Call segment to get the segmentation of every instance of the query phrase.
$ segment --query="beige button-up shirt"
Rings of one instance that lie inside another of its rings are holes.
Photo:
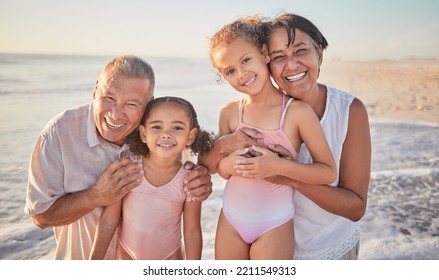
[[[31,156],[25,210],[26,214],[37,214],[45,212],[56,200],[64,195],[76,192],[90,188],[107,166],[119,158],[121,153],[127,149],[126,145],[120,147],[107,142],[98,135],[95,124],[93,113],[93,102],[66,111],[53,118],[46,126],[37,140]],[[57,244],[55,259],[88,259],[90,254],[98,221],[103,208],[96,208],[72,224],[53,228]],[[106,259],[114,259],[115,255],[114,239],[107,252]]]

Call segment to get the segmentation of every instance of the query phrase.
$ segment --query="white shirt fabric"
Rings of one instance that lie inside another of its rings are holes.
[[[90,188],[107,166],[119,158],[121,153],[127,149],[126,144],[122,147],[107,142],[98,135],[93,114],[93,102],[66,111],[54,117],[46,126],[37,140],[31,156],[25,209],[25,213],[30,215],[43,213],[59,198],[67,194],[78,192]],[[75,222],[68,225],[55,227],[53,228],[57,245],[54,259],[88,259],[90,254],[98,221],[103,208],[96,208]],[[115,259],[115,237],[112,242],[104,259]]]
[[[360,228],[359,223],[325,211],[299,192],[296,192],[294,203],[296,210],[294,219],[295,231],[295,259],[338,259],[355,246],[359,240],[360,234]],[[334,157],[337,169],[337,179],[330,185],[337,188],[339,181],[340,165],[341,153],[347,132],[350,106],[355,97],[336,88],[327,87],[327,96],[325,112],[320,122],[329,145]],[[304,163],[312,163],[311,155],[305,145],[303,144],[299,152],[298,161]]]

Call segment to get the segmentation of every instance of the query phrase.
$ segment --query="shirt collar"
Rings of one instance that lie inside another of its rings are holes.
[[[96,146],[100,144],[100,143],[95,122],[93,108],[93,102],[91,102],[89,106],[89,109],[87,123],[87,140],[90,148]]]

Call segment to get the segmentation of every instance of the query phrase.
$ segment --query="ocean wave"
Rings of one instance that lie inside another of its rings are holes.
[[[386,170],[372,171],[371,173],[371,177],[388,176],[422,176],[426,175],[439,176],[439,168],[432,167],[434,168],[409,168],[393,170]]]
[[[407,126],[424,126],[435,127],[439,128],[439,116],[438,118],[438,122],[419,121],[415,120],[411,120],[391,119],[377,119],[371,118],[370,120],[370,124],[373,125],[377,125],[384,124],[388,125]]]

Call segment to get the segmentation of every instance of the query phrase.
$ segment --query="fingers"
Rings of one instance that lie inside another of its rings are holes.
[[[208,172],[207,168],[203,166],[196,166],[195,169],[188,173],[184,181],[184,189],[188,197],[188,201],[202,201],[208,198],[212,191],[212,185],[211,176]]]
[[[245,128],[241,128],[240,131],[244,133],[246,135],[251,138],[256,139],[262,138],[262,135],[255,129],[249,128],[243,127]]]
[[[261,146],[257,146],[253,145],[251,148],[251,152],[253,156],[261,156],[267,154],[268,152],[272,152],[270,150],[265,148]]]
[[[134,158],[128,157],[123,157],[125,158],[121,158],[115,161],[111,164],[108,166],[104,172],[108,172],[109,174],[113,174],[122,168],[122,167],[127,165],[133,162],[134,160]]]
[[[113,203],[120,199],[131,190],[139,185],[140,182],[143,175],[143,169],[141,161],[136,161],[132,158],[127,157],[119,159],[109,165],[99,177],[92,189],[92,196],[96,200],[100,206],[105,206]]]
[[[255,170],[253,165],[252,164],[248,164],[244,165],[242,164],[238,164],[234,166],[236,173],[244,177],[248,177],[251,178],[255,176],[256,176]]]
[[[184,184],[187,184],[196,179],[205,175],[208,175],[208,179],[210,182],[210,175],[208,170],[205,166],[201,165],[194,165],[194,166],[190,172],[185,176]],[[189,184],[189,186],[193,186],[193,184]]]
[[[123,196],[127,193],[134,188],[138,186],[144,173],[143,168],[138,169],[132,165],[124,167],[122,169],[117,172],[121,172],[119,179],[117,183],[118,187],[120,187],[121,191],[121,195]]]
[[[260,179],[259,174],[258,174],[253,170],[248,169],[250,170],[248,170],[238,169],[237,172],[240,176],[252,179]]]
[[[209,197],[213,190],[212,189],[212,183],[210,183],[208,184],[199,186],[198,188],[194,189],[187,193],[187,201],[193,201],[200,202],[205,200]]]
[[[242,156],[248,153],[250,149],[251,148],[242,148],[244,149],[239,149],[233,152],[234,155],[238,156]]]
[[[141,181],[141,176],[137,176],[139,177],[134,178],[131,180],[128,181],[130,182],[125,184],[121,187],[119,195],[121,199],[123,197],[133,189],[139,186],[139,185]]]
[[[117,184],[121,186],[122,187],[130,183],[139,179],[143,176],[143,166],[141,161],[135,161],[132,159],[128,162],[122,159],[119,160],[115,162],[116,166],[120,166],[119,167],[118,169],[114,171],[113,175],[116,180],[117,180]]]
[[[255,158],[240,158],[235,161],[235,163],[234,168],[237,174],[244,177],[251,178],[259,178],[258,175],[259,175],[255,169]]]
[[[201,188],[206,185],[211,187],[212,183],[210,174],[207,173],[199,176],[192,179],[190,179],[187,176],[184,182],[184,190],[192,193],[193,194],[199,195],[204,192],[209,190]]]
[[[280,156],[279,157],[285,158],[292,159],[292,155],[291,154],[287,149],[280,145],[269,145],[268,148],[275,153],[276,153]]]
[[[190,161],[186,161],[184,164],[184,169],[188,170],[192,170],[195,166],[195,165],[194,163]]]
[[[234,167],[235,169],[241,167],[241,166],[245,166],[254,164],[254,157],[240,157],[235,160],[235,163]]]

